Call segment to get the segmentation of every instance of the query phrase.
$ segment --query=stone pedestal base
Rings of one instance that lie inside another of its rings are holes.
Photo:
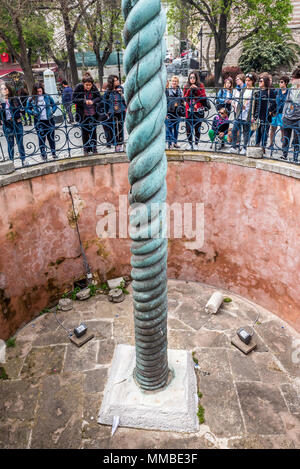
[[[247,152],[246,156],[249,158],[252,158],[259,159],[263,158],[263,149],[260,147],[249,147],[247,148]]]
[[[0,363],[5,363],[6,353],[6,342],[5,344],[4,340],[0,339]]]
[[[16,170],[15,169],[13,161],[7,160],[9,161],[0,162],[0,175],[4,175],[12,173]]]
[[[197,386],[191,352],[183,350],[168,350],[168,365],[174,376],[167,387],[155,392],[144,391],[135,382],[133,376],[136,361],[135,354],[135,347],[127,345],[118,345],[115,350],[108,380],[99,414],[98,423],[112,425],[114,416],[120,416],[119,426],[126,427],[183,432],[196,432],[200,429],[197,414],[198,405]]]

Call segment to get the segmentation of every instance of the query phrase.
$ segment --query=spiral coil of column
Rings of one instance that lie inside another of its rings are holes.
[[[167,110],[165,91],[167,77],[164,62],[166,49],[163,37],[166,25],[166,15],[162,9],[160,0],[122,0],[123,15],[125,19],[124,38],[126,49],[124,56],[124,69],[126,74],[125,95],[127,106],[126,126],[129,136],[127,147],[127,154],[130,161],[129,180],[131,187],[129,198],[131,208],[135,208],[130,219],[130,236],[133,241],[131,248],[132,255],[131,262],[132,267],[136,353],[135,379],[142,389],[153,391],[162,387],[167,383],[169,374],[167,354],[167,250],[165,207],[167,162],[165,152],[165,118]]]

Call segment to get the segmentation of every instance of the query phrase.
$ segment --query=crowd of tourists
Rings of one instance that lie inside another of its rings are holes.
[[[81,129],[82,143],[85,157],[90,153],[97,154],[97,126],[102,123],[104,131],[106,146],[110,148],[114,146],[117,152],[123,151],[125,114],[126,108],[123,89],[116,75],[110,75],[103,88],[101,94],[90,73],[86,72],[81,81],[73,90],[66,81],[62,81],[62,108],[65,120],[72,124],[76,122]],[[40,153],[43,160],[47,161],[48,148],[53,158],[57,158],[55,133],[56,125],[55,115],[58,108],[57,97],[49,95],[45,91],[43,83],[38,83],[34,86],[30,96],[26,84],[16,92],[9,83],[1,82],[0,87],[0,123],[3,127],[3,132],[7,142],[9,159],[14,160],[14,150],[16,142],[23,167],[26,159],[23,139],[24,135],[24,126],[33,124],[37,135]]]
[[[191,150],[198,150],[200,142],[210,141],[213,146],[217,141],[221,147],[230,146],[230,151],[244,155],[253,135],[257,146],[261,146],[264,153],[267,148],[273,151],[276,144],[276,136],[279,131],[280,138],[277,142],[277,148],[281,150],[281,158],[287,159],[289,148],[293,149],[294,162],[298,161],[300,137],[300,67],[292,72],[291,80],[286,74],[280,77],[278,89],[272,86],[272,76],[267,73],[256,74],[252,73],[236,75],[235,80],[229,76],[225,78],[223,87],[214,96],[208,95],[197,71],[191,72],[183,89],[179,85],[179,77],[173,76],[166,86],[167,112],[165,121],[167,149],[179,149],[181,140],[187,140]],[[97,153],[97,126],[103,125],[105,144],[108,148],[114,147],[117,152],[123,151],[126,108],[123,88],[117,75],[110,75],[100,91],[96,85],[90,73],[86,72],[78,85],[73,90],[66,81],[62,81],[62,107],[65,122],[77,125],[81,130],[82,144],[85,155]],[[58,109],[57,98],[45,93],[44,84],[39,83],[34,86],[30,96],[25,85],[16,93],[8,83],[2,82],[0,86],[0,119],[7,142],[9,159],[14,160],[14,149],[16,141],[22,165],[26,158],[23,140],[24,133],[23,126],[33,125],[37,134],[40,153],[43,160],[47,161],[47,152],[51,152],[53,158],[57,158],[55,133],[56,127],[55,115]],[[179,133],[187,136],[179,140]]]
[[[180,123],[184,121],[183,129],[186,133],[191,151],[197,149],[201,140],[201,133],[208,133],[209,140],[213,143],[218,140],[222,149],[229,143],[232,154],[238,152],[242,155],[246,155],[246,150],[252,136],[255,136],[255,145],[262,147],[263,154],[267,149],[274,150],[276,133],[280,128],[280,144],[276,146],[283,152],[281,158],[287,159],[289,148],[293,148],[294,162],[298,161],[300,138],[300,67],[293,71],[291,79],[286,75],[280,76],[278,89],[272,87],[272,76],[267,73],[256,74],[252,73],[237,75],[234,81],[230,76],[225,78],[223,87],[214,98],[206,95],[204,84],[200,80],[198,72],[194,71],[189,74],[187,82],[182,91],[179,85],[179,77],[173,76],[167,84],[166,92],[167,100],[166,132],[168,149],[179,148],[178,138]],[[212,119],[207,118],[213,106]],[[209,130],[202,124],[206,122],[210,126]]]

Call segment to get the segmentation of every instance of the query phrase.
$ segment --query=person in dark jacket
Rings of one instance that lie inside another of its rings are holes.
[[[284,137],[283,144],[282,148],[283,152],[282,158],[287,160],[290,144],[293,148],[293,161],[298,163],[298,159],[300,148],[300,67],[297,67],[292,74],[292,87],[288,91],[288,95],[286,99],[283,111],[283,123]],[[293,141],[291,139],[293,133]]]
[[[171,87],[166,87],[167,107],[167,117],[166,122],[167,130],[167,134],[169,138],[168,145],[169,149],[174,148],[181,148],[177,143],[178,139],[178,133],[180,121],[183,116],[184,118],[185,110],[182,91],[179,86],[179,79],[176,75],[171,78]]]
[[[281,87],[277,90],[276,97],[276,115],[272,118],[270,134],[270,145],[269,149],[273,149],[277,127],[279,126],[281,131],[281,141],[283,141],[284,135],[282,117],[283,110],[284,106],[288,93],[287,87],[289,82],[289,78],[286,74],[280,78],[279,83],[279,87]]]
[[[86,77],[75,87],[73,95],[73,103],[76,104],[76,112],[75,119],[80,125],[82,132],[82,137],[84,152],[85,157],[91,152],[96,155],[97,151],[97,124],[101,121],[102,99],[99,91],[95,85],[91,77]]]
[[[22,164],[24,167],[26,157],[23,141],[22,109],[21,103],[18,97],[14,96],[13,90],[9,84],[2,83],[0,87],[2,98],[0,105],[0,119],[3,125],[3,131],[7,141],[9,159],[14,160],[14,143],[16,138],[17,144]]]
[[[268,73],[264,73],[259,76],[259,91],[256,95],[255,100],[254,119],[259,121],[258,127],[256,133],[256,146],[261,145],[264,153],[268,137],[269,130],[272,119],[276,114],[276,93],[275,89],[271,88],[271,81]]]
[[[62,103],[65,109],[69,119],[69,122],[72,123],[74,122],[74,117],[72,113],[72,106],[73,90],[68,84],[66,80],[62,80]]]
[[[42,160],[47,161],[46,141],[47,139],[53,158],[56,158],[55,131],[55,123],[53,117],[57,107],[52,96],[45,93],[44,86],[40,83],[33,86],[32,96],[28,98],[26,108],[27,113],[33,116],[34,120],[34,125],[37,133]]]
[[[104,111],[108,118],[108,127],[110,134],[110,139],[109,144],[113,144],[115,147],[115,151],[119,152],[123,150],[122,146],[124,142],[124,126],[126,110],[126,106],[124,96],[124,92],[123,88],[120,83],[118,76],[114,75],[109,75],[107,82],[107,87],[106,91],[104,95]]]

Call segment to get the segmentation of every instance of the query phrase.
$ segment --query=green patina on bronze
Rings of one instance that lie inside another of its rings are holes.
[[[126,46],[124,57],[124,69],[126,74],[125,95],[127,106],[126,126],[129,136],[127,147],[127,155],[130,161],[129,180],[131,187],[129,198],[130,205],[143,204],[143,210],[132,214],[130,221],[130,235],[133,242],[131,248],[132,255],[131,262],[132,268],[135,328],[136,354],[135,378],[140,387],[146,390],[155,390],[161,388],[167,384],[169,373],[167,355],[167,255],[166,222],[164,210],[167,192],[166,185],[167,160],[165,153],[165,131],[166,101],[165,90],[167,77],[164,63],[166,48],[163,37],[166,25],[166,15],[162,9],[160,0],[122,0],[123,15],[126,21],[124,29],[124,39]],[[139,226],[138,230],[133,228]]]

